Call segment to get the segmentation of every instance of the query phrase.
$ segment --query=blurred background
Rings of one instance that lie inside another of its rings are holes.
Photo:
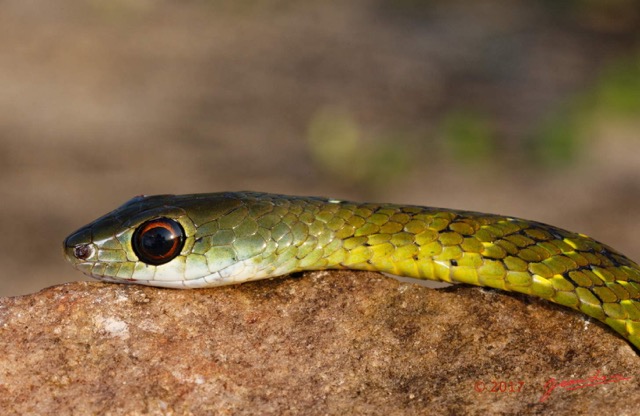
[[[591,235],[640,261],[640,1],[636,0],[481,0],[387,0],[311,1],[289,0],[193,0],[175,2],[156,0],[7,0],[0,3],[0,213],[3,232],[0,241],[0,296],[26,294],[54,284],[83,279],[62,257],[61,243],[66,235],[138,194],[255,190],[381,202],[409,203],[507,214],[545,222]]]

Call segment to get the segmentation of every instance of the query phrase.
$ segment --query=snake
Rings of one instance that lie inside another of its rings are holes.
[[[68,236],[63,242],[65,257],[80,271],[102,281],[139,284],[168,288],[202,288],[236,284],[311,270],[346,269],[375,271],[412,278],[473,285],[530,295],[579,311],[606,324],[640,350],[640,266],[616,250],[587,236],[538,222],[507,216],[451,209],[384,203],[361,203],[317,197],[282,195],[247,191],[180,195],[137,196]]]

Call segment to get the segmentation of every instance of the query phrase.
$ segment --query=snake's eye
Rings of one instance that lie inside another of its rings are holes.
[[[132,240],[132,246],[135,253],[142,262],[152,265],[160,265],[169,262],[180,253],[184,245],[185,238],[183,229],[178,222],[168,218],[158,218],[146,222],[142,224],[135,230]]]

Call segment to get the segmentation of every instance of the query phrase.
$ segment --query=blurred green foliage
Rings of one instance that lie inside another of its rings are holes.
[[[601,78],[600,82],[596,84],[592,98],[594,110],[606,113],[613,116],[636,117],[640,114],[640,51],[636,56],[630,59],[628,58],[616,63],[606,70]]]
[[[476,164],[506,165],[505,159],[528,165],[535,169],[545,168],[550,169],[565,168],[578,161],[583,150],[588,145],[589,133],[597,122],[636,120],[640,117],[640,52],[636,57],[618,60],[605,69],[593,85],[556,108],[549,109],[547,119],[542,119],[528,137],[513,138],[515,145],[506,150],[499,147],[500,138],[495,127],[496,121],[489,115],[477,110],[454,109],[444,114],[436,133],[425,136],[424,132],[371,132],[360,125],[348,111],[331,108],[318,111],[309,124],[308,143],[310,156],[314,163],[331,175],[354,184],[377,186],[386,184],[402,177],[410,171],[414,164],[429,159],[431,166],[450,161],[461,165]],[[506,152],[516,150],[522,158],[507,157]]]
[[[564,108],[555,109],[553,115],[546,121],[542,123],[540,129],[534,133],[531,141],[533,162],[548,167],[555,167],[562,166],[577,159],[583,146],[588,146],[588,133],[593,127],[594,120],[600,122],[627,120],[636,120],[640,115],[640,51],[634,58],[624,58],[614,62],[606,69],[592,87],[579,94]]]
[[[444,116],[441,127],[443,144],[449,154],[454,160],[465,163],[482,163],[488,161],[495,156],[495,148],[497,140],[496,135],[492,126],[492,121],[490,117],[477,111],[459,110],[454,110]]]
[[[549,168],[565,167],[574,161],[578,155],[580,146],[582,126],[581,122],[582,118],[582,112],[571,109],[565,111],[561,111],[550,116],[548,120],[542,122],[538,130],[534,132],[531,139],[527,144],[525,151],[529,163],[539,166]]]
[[[309,155],[315,163],[330,174],[349,182],[373,186],[382,185],[404,175],[412,165],[406,145],[408,140],[399,133],[385,134],[365,137],[360,126],[348,112],[337,109],[331,108],[320,110],[311,121],[308,134]]]
[[[452,165],[480,167],[491,166],[501,169],[511,169],[516,165],[522,169],[541,170],[567,169],[580,162],[583,154],[587,153],[595,132],[601,126],[640,120],[640,49],[636,46],[635,54],[620,57],[619,53],[612,51],[607,65],[585,69],[584,73],[594,80],[575,93],[559,102],[551,93],[548,99],[550,105],[540,114],[540,110],[513,122],[517,128],[509,128],[505,115],[508,111],[495,116],[481,108],[444,107],[439,115],[427,114],[428,126],[413,126],[387,127],[381,133],[373,126],[359,124],[357,116],[352,116],[349,108],[343,110],[329,109],[320,110],[311,119],[308,136],[309,152],[314,163],[330,174],[353,183],[378,185],[401,178],[415,167]],[[634,34],[640,35],[640,0],[571,0],[565,1],[545,0],[532,7],[544,10],[577,33],[577,38],[584,42],[596,41],[601,37],[626,35],[633,39]],[[386,11],[393,11],[422,20],[441,3],[429,0],[399,0],[378,4]],[[634,47],[628,43],[623,51]]]

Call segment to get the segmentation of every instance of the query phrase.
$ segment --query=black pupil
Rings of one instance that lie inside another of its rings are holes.
[[[184,232],[180,224],[173,220],[168,218],[159,218],[144,223],[137,228],[133,235],[132,244],[135,253],[142,262],[153,265],[160,265],[169,262],[180,253],[184,244]]]
[[[143,251],[148,254],[155,257],[163,257],[169,252],[174,245],[174,239],[176,238],[171,231],[163,227],[155,227],[145,232],[142,236],[142,240],[141,242]]]

